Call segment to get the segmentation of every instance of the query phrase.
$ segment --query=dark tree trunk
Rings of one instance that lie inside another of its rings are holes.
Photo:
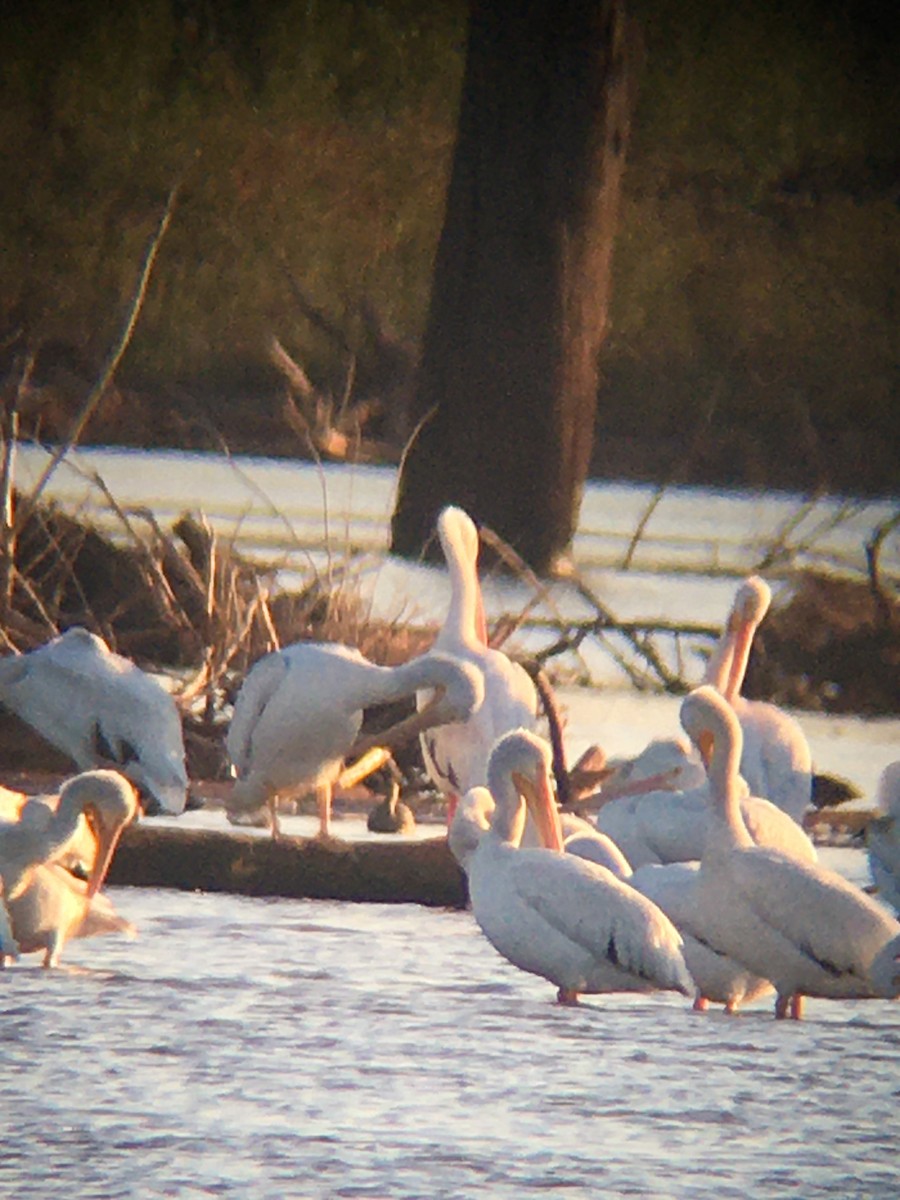
[[[605,330],[610,283],[610,263],[629,115],[625,16],[619,0],[472,0],[467,58],[456,146],[412,419],[424,422],[405,459],[392,528],[392,550],[411,557],[419,554],[432,533],[437,512],[447,503],[457,503],[509,541],[537,571],[546,572],[573,537],[592,446],[600,348]]]

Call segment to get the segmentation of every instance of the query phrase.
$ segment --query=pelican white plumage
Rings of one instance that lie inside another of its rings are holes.
[[[475,667],[445,654],[427,653],[394,668],[373,664],[357,650],[340,644],[300,642],[265,656],[254,665],[244,681],[236,701],[225,745],[238,777],[225,805],[229,813],[241,813],[274,804],[275,797],[313,789],[317,795],[321,837],[330,836],[331,791],[347,756],[378,746],[395,746],[444,721],[464,719],[479,707],[484,695],[482,676]],[[408,697],[427,687],[432,693],[427,706],[373,738],[359,738],[364,708]]]
[[[701,858],[710,820],[709,786],[707,782],[700,786],[681,791],[655,791],[622,797],[603,804],[603,793],[593,801],[601,804],[596,817],[596,828],[613,840],[634,869],[647,864],[695,861]],[[817,853],[808,835],[789,815],[769,801],[750,795],[743,779],[736,783],[742,815],[753,841],[758,844],[771,847],[804,861],[816,861]],[[581,804],[586,808],[592,803],[589,799]]]
[[[774,704],[746,699],[741,695],[754,636],[770,605],[772,591],[762,578],[751,576],[744,580],[737,590],[722,636],[709,661],[704,682],[717,688],[732,706],[741,724],[743,741],[740,771],[753,794],[770,800],[800,822],[811,803],[813,778],[811,752],[806,736],[796,720]]]
[[[69,940],[118,933],[134,938],[136,931],[134,925],[116,913],[108,897],[101,892],[88,897],[88,884],[74,877],[59,863],[37,865],[30,870],[27,881],[15,898],[7,901],[7,909],[13,934],[19,954],[44,952],[43,967],[51,968],[57,965],[64,946]]]
[[[445,621],[435,640],[434,649],[454,656],[477,667],[484,679],[484,702],[464,722],[452,722],[433,727],[422,738],[423,756],[431,779],[450,800],[451,810],[468,789],[486,784],[490,751],[499,737],[516,728],[535,729],[538,716],[538,695],[533,681],[524,668],[500,650],[488,647],[482,596],[477,571],[479,536],[473,520],[461,508],[450,506],[442,509],[437,522],[437,532],[449,572],[450,601]]]
[[[742,729],[731,707],[715,689],[705,685],[688,695],[681,706],[681,722],[694,743],[713,746],[709,757],[710,801],[712,816],[692,898],[707,944],[737,960],[758,976],[772,980],[777,991],[776,1017],[801,1016],[802,996],[842,998],[900,997],[897,957],[900,952],[900,924],[859,889],[817,863],[802,862],[752,842],[741,814],[738,782]]]
[[[490,757],[487,788],[494,805],[489,827],[479,833],[466,860],[473,914],[486,937],[502,956],[521,969],[547,979],[556,985],[560,1002],[573,1002],[581,992],[673,990],[692,995],[693,984],[681,954],[681,937],[659,909],[603,867],[561,851],[558,817],[551,789],[549,746],[528,730],[515,730],[498,740]],[[527,804],[547,848],[519,848]],[[487,804],[477,788],[473,810],[483,818]]]
[[[0,787],[0,832],[5,824],[23,822],[24,827],[29,827],[38,831],[46,831],[53,819],[59,804],[60,792],[32,795]],[[97,856],[97,841],[83,814],[77,817],[75,830],[58,860],[66,869],[86,878]]]
[[[7,903],[16,897],[25,874],[35,865],[59,861],[80,834],[82,818],[87,823],[95,839],[96,851],[89,867],[88,896],[95,895],[102,883],[122,831],[136,816],[139,806],[134,787],[122,774],[111,770],[100,769],[81,773],[66,781],[60,790],[56,809],[48,809],[49,814],[31,819],[24,807],[22,819],[0,823],[0,874],[3,878]]]
[[[605,803],[626,794],[660,790],[683,791],[705,784],[706,772],[699,755],[684,736],[652,739],[636,756],[607,760],[607,775],[602,784],[600,799]]]
[[[163,686],[126,658],[111,651],[102,638],[81,627],[73,627],[35,650],[0,659],[0,703],[16,714],[53,745],[71,757],[78,769],[113,768],[127,776],[145,795],[145,810],[178,815],[184,810],[188,791],[182,725],[175,701]]]
[[[741,1005],[758,999],[772,992],[774,987],[768,980],[756,975],[740,962],[710,945],[705,935],[701,913],[693,899],[699,863],[647,864],[634,871],[629,878],[630,884],[654,903],[671,919],[684,940],[683,955],[697,989],[694,1005],[695,1010],[704,1011],[711,1002],[724,1004],[727,1013],[735,1013]]]
[[[873,881],[880,897],[900,914],[900,760],[885,767],[880,777],[877,792],[877,803],[882,815],[869,823],[866,832],[868,859]]]
[[[14,938],[23,952],[39,949],[46,951],[45,965],[55,965],[67,938],[126,927],[98,895],[123,828],[134,819],[140,807],[133,785],[123,776],[111,770],[95,770],[77,775],[63,784],[56,809],[49,808],[49,817],[30,818],[25,815],[18,821],[0,823],[0,877],[5,905]],[[79,832],[81,818],[87,821],[97,842],[87,881],[75,880],[61,864]]]

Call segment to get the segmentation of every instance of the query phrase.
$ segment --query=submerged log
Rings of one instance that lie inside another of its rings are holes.
[[[252,896],[329,899],[362,902],[413,903],[434,907],[464,907],[468,899],[464,876],[449,851],[445,836],[404,843],[321,841],[315,839],[284,837],[278,840],[241,833],[156,827],[140,824],[125,830],[106,881],[111,885],[170,888],[191,891],[228,892]]]

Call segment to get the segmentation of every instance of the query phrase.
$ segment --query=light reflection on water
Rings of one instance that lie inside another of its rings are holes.
[[[69,944],[61,971],[44,974],[33,957],[0,979],[3,1066],[0,1075],[0,1193],[24,1200],[102,1197],[421,1197],[573,1195],[697,1197],[895,1195],[900,1009],[887,1003],[809,1002],[806,1023],[775,1023],[765,1002],[735,1018],[693,1014],[679,997],[591,997],[576,1011],[555,1006],[551,987],[506,965],[482,939],[469,913],[320,901],[265,900],[138,889],[114,889],[114,903],[141,931],[134,943],[112,938]],[[844,850],[842,860],[859,869],[863,855]]]

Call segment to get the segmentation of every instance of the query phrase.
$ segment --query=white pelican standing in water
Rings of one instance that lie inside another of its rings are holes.
[[[716,951],[705,942],[692,899],[698,864],[693,862],[646,863],[633,870],[620,849],[611,839],[589,826],[584,832],[573,832],[564,841],[564,851],[602,864],[658,906],[673,923],[683,939],[683,956],[696,986],[695,1011],[705,1011],[711,1002],[722,1003],[729,1014],[736,1012],[740,1005],[760,998],[773,990],[771,983],[756,976],[740,963]],[[688,761],[683,749],[679,748],[678,755]]]
[[[136,931],[134,925],[117,914],[108,898],[102,892],[89,897],[86,882],[73,877],[60,863],[37,865],[29,872],[28,881],[15,899],[7,901],[7,909],[19,955],[44,951],[44,967],[51,968],[58,964],[63,947],[69,940],[118,933],[134,938]]]
[[[858,888],[818,864],[802,862],[752,842],[740,812],[738,773],[742,740],[741,727],[731,707],[715,689],[705,685],[688,695],[681,706],[681,722],[694,743],[709,747],[710,800],[712,816],[692,898],[706,941],[716,950],[738,960],[760,977],[770,979],[776,987],[776,1016],[800,1018],[804,995],[837,998],[900,997],[900,924]]]
[[[116,771],[98,770],[77,775],[62,786],[56,811],[51,809],[49,819],[0,822],[0,877],[3,897],[15,941],[24,953],[43,948],[47,967],[57,963],[66,938],[116,930],[128,931],[128,923],[115,916],[109,902],[97,895],[105,877],[122,829],[134,819],[140,807],[132,784]],[[96,852],[90,864],[87,881],[75,880],[61,864],[79,830],[82,818],[89,825],[96,840]]]
[[[127,776],[145,795],[145,810],[178,815],[185,809],[188,783],[181,720],[174,700],[164,687],[126,658],[112,652],[101,638],[81,627],[73,627],[35,650],[0,659],[0,703],[16,714],[55,747],[71,757],[78,769],[112,768]]]
[[[490,756],[487,790],[494,805],[489,827],[478,835],[474,849],[465,856],[473,914],[493,947],[513,965],[554,982],[561,1003],[574,1003],[581,992],[676,990],[690,996],[695,989],[681,953],[682,940],[669,919],[655,906],[605,868],[563,852],[557,812],[551,786],[549,746],[531,732],[516,729],[499,740]],[[519,848],[527,804],[546,848]],[[482,789],[477,787],[475,798],[464,803],[478,814]],[[482,816],[489,810],[488,797],[483,797]]]
[[[799,823],[811,803],[813,776],[810,746],[798,722],[774,704],[746,699],[741,695],[754,636],[770,605],[772,591],[761,578],[753,576],[744,580],[737,591],[723,633],[707,667],[704,682],[713,685],[728,700],[740,721],[743,737],[740,771],[752,794],[769,799]]]
[[[868,858],[871,874],[879,896],[896,911],[900,914],[900,760],[885,767],[879,780],[877,795],[877,802],[882,814],[868,825],[866,835]]]
[[[440,722],[464,719],[480,706],[484,693],[481,675],[473,666],[443,654],[427,653],[396,667],[379,667],[356,650],[340,644],[300,642],[260,658],[244,680],[236,701],[225,745],[238,776],[225,804],[230,815],[270,806],[275,834],[274,799],[306,790],[316,790],[321,837],[330,836],[331,790],[340,775],[345,758],[372,748],[395,746]],[[426,707],[376,736],[359,739],[364,708],[408,697],[427,687],[433,693]]]
[[[646,864],[633,872],[629,879],[630,884],[654,903],[671,919],[684,940],[683,955],[696,985],[695,1011],[705,1011],[711,1002],[723,1004],[727,1013],[734,1014],[741,1005],[761,998],[774,990],[771,982],[756,975],[737,960],[713,948],[705,938],[701,915],[694,901],[694,889],[699,864],[695,863]]]
[[[534,683],[525,669],[500,650],[488,647],[482,596],[477,571],[479,536],[475,524],[461,508],[451,506],[443,509],[438,517],[437,531],[448,569],[450,585],[450,602],[445,621],[434,642],[434,650],[453,655],[475,666],[484,678],[484,702],[467,720],[436,726],[421,738],[424,758],[431,779],[449,799],[448,825],[459,798],[473,787],[486,784],[489,755],[498,737],[515,728],[534,729],[537,723],[538,697]]]

